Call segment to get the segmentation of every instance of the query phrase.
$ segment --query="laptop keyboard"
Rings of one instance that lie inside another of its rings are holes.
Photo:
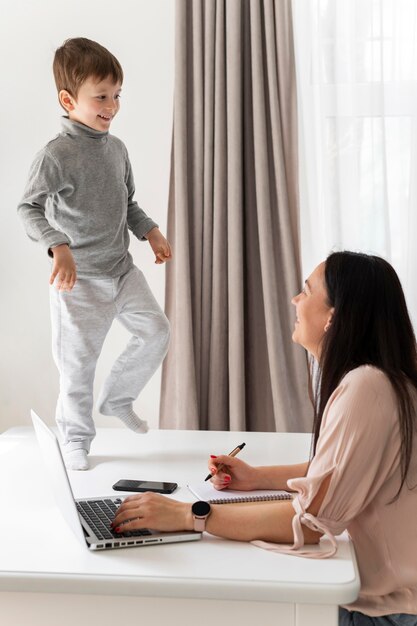
[[[108,539],[113,539],[127,537],[135,537],[147,535],[152,535],[151,531],[147,529],[143,529],[131,531],[127,531],[123,533],[117,533],[112,530],[110,525],[114,518],[116,510],[123,501],[120,499],[99,499],[79,502],[76,503],[78,512],[89,525],[99,540]]]

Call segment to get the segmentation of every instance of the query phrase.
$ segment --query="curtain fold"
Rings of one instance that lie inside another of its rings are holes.
[[[302,431],[311,429],[311,407],[308,400],[306,356],[302,349],[291,342],[294,318],[290,299],[298,291],[301,283],[298,226],[296,100],[290,0],[176,0],[176,61],[173,144],[168,219],[168,236],[173,247],[174,259],[167,267],[166,310],[172,329],[171,347],[163,366],[160,425],[168,428]]]

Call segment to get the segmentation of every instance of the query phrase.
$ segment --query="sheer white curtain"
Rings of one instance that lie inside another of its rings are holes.
[[[301,228],[303,272],[307,274],[332,250],[348,249],[381,255],[392,263],[401,278],[415,327],[417,323],[417,31],[417,0],[293,0],[293,14],[298,92]]]

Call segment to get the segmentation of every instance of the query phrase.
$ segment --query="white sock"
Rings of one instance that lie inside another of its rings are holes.
[[[146,421],[140,419],[134,411],[130,410],[131,411],[123,415],[116,415],[127,427],[135,432],[140,434],[144,434],[148,432],[148,425]]]
[[[82,448],[77,449],[64,451],[64,460],[66,468],[70,470],[85,470],[89,469],[89,465],[87,455],[87,451]]]

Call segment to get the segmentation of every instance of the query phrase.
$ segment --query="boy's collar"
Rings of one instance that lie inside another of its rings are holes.
[[[91,128],[81,123],[72,120],[67,116],[62,116],[62,127],[64,131],[70,134],[75,135],[93,138],[100,139],[105,138],[109,135],[109,131],[99,131]]]

